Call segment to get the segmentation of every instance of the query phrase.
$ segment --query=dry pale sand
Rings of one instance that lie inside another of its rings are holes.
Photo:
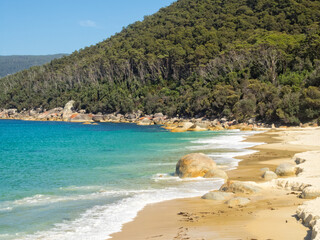
[[[243,157],[238,168],[227,173],[232,180],[261,182],[265,190],[253,195],[241,195],[250,198],[251,203],[244,207],[229,208],[223,201],[204,200],[200,198],[183,199],[173,200],[146,206],[138,215],[133,222],[125,224],[121,232],[112,235],[112,240],[137,240],[150,239],[161,240],[192,239],[196,240],[223,239],[267,239],[280,240],[311,239],[311,230],[300,223],[297,219],[296,213],[298,206],[303,207],[304,200],[297,197],[298,192],[277,187],[275,182],[269,183],[263,183],[261,168],[267,167],[274,171],[279,163],[286,162],[293,162],[292,158],[297,153],[320,149],[317,142],[317,138],[309,140],[310,144],[304,144],[299,136],[303,135],[303,141],[308,138],[307,130],[274,130],[249,137],[247,141],[265,142],[266,144],[253,147],[259,152]],[[314,129],[309,132],[314,134]]]

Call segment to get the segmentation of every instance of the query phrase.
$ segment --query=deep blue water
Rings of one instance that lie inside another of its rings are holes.
[[[240,143],[243,133],[237,132],[231,132],[171,133],[157,126],[138,126],[134,124],[122,124],[102,123],[98,125],[86,125],[75,123],[53,122],[37,122],[2,120],[0,124],[0,240],[5,239],[106,239],[111,232],[119,231],[122,224],[132,219],[146,204],[174,198],[197,196],[221,185],[221,180],[188,180],[182,181],[172,175],[175,169],[175,165],[179,158],[185,154],[196,151],[209,152],[218,163],[231,165],[235,163],[233,156],[243,152],[243,148],[248,146]],[[222,146],[226,143],[231,143],[231,146]]]

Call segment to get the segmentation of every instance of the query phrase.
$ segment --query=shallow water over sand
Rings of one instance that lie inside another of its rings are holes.
[[[232,157],[252,152],[243,148],[257,145],[253,143],[242,143],[243,137],[253,133],[236,131],[218,132],[201,132],[171,133],[157,126],[139,126],[132,124],[119,124],[105,123],[97,125],[84,125],[75,123],[10,121],[4,120],[0,122],[0,240],[7,239],[106,239],[108,235],[121,229],[122,224],[133,219],[139,210],[147,204],[177,198],[199,196],[210,190],[218,188],[222,184],[222,180],[188,179],[182,180],[174,176],[175,164],[180,157],[191,152],[204,152],[226,168],[236,167],[237,161]]]

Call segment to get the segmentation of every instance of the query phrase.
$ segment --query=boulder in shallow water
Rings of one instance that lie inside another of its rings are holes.
[[[188,131],[193,131],[197,132],[202,131],[207,131],[208,129],[207,128],[203,128],[195,124],[189,128]]]
[[[221,178],[226,180],[227,178],[228,180],[228,176],[226,172],[220,169],[212,169],[214,170],[209,170],[204,176],[204,178]]]
[[[283,163],[279,165],[276,169],[276,171],[275,171],[278,176],[292,176],[296,174],[297,169],[295,165],[290,163]]]
[[[172,130],[176,128],[177,128],[178,124],[179,123],[165,123],[165,124],[164,128],[168,130]]]
[[[272,171],[265,171],[263,175],[262,176],[263,179],[267,181],[269,181],[273,179],[276,179],[277,178],[277,174]]]
[[[237,198],[233,198],[227,201],[226,203],[229,207],[244,206],[250,203],[250,199],[241,197],[235,197]]]
[[[234,195],[233,193],[221,192],[210,192],[206,193],[206,194],[202,196],[202,199],[212,200],[216,200],[220,201],[229,199],[230,198]]]
[[[250,182],[232,181],[228,181],[228,182],[221,186],[220,191],[230,192],[239,193],[243,193],[250,194],[259,192],[262,189],[254,182]]]
[[[179,123],[177,127],[172,129],[171,132],[184,132],[186,131],[193,126],[193,123],[189,122],[183,122]]]
[[[220,126],[222,125],[218,125],[216,126],[210,127],[209,130],[214,131],[218,131],[225,130],[224,127]]]
[[[203,177],[208,171],[216,169],[216,164],[211,158],[206,155],[202,153],[194,153],[186,155],[179,160],[176,166],[176,176],[177,174],[180,178],[193,177]]]

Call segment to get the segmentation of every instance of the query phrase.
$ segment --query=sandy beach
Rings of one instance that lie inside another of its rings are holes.
[[[264,142],[265,144],[251,148],[259,152],[245,156],[241,156],[241,161],[237,169],[228,172],[229,181],[254,181],[261,190],[255,193],[236,193],[235,196],[248,198],[251,202],[244,206],[230,207],[223,201],[201,199],[200,197],[187,199],[172,200],[146,206],[133,221],[124,225],[122,231],[112,235],[112,240],[130,240],[154,239],[158,240],[181,239],[207,240],[212,239],[298,239],[320,239],[317,220],[320,216],[320,201],[316,199],[306,199],[298,196],[312,197],[316,196],[320,188],[320,167],[318,162],[320,158],[320,128],[290,128],[286,129],[275,129],[249,137],[246,141],[257,142]],[[278,165],[285,162],[296,164],[297,176],[276,178],[270,181],[263,181],[261,168],[268,168],[274,172]]]

